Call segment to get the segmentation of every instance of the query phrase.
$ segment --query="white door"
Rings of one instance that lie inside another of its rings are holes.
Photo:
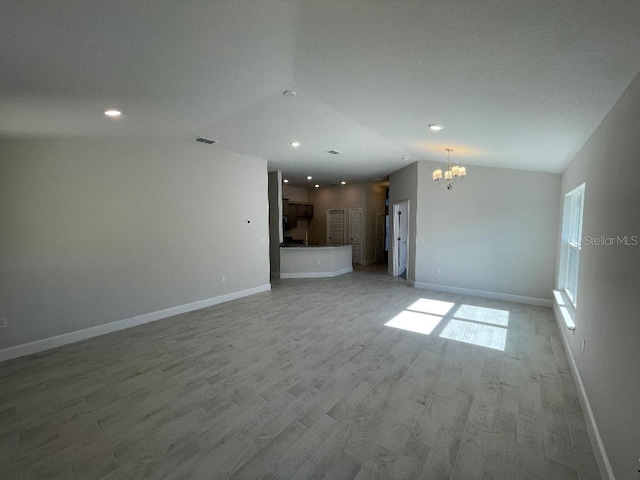
[[[393,240],[394,250],[394,276],[400,276],[406,272],[408,257],[408,201],[403,201],[405,202],[394,203],[393,209],[394,221],[394,236]]]
[[[338,246],[345,245],[345,209],[333,209],[327,211],[327,245],[332,246]]]
[[[363,248],[363,209],[359,207],[360,208],[349,208],[349,231],[350,243],[352,246],[352,264],[362,264]]]

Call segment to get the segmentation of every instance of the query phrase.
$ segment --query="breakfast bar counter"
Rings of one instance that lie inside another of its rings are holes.
[[[351,245],[339,246],[307,246],[300,244],[299,245],[285,246],[280,246],[280,278],[310,278],[333,277],[353,271],[352,262],[352,249]]]

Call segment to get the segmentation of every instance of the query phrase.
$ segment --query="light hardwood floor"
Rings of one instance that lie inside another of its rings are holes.
[[[5,479],[291,479],[332,478],[387,479],[600,479],[556,324],[549,309],[415,289],[372,268],[329,279],[285,280],[274,283],[272,291],[0,364],[0,478]],[[395,317],[394,324],[424,331],[416,333],[384,325]]]

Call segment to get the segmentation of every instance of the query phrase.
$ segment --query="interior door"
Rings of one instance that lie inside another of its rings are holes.
[[[352,264],[362,264],[363,250],[363,209],[359,207],[357,208],[349,208],[349,233],[350,243],[352,246]]]
[[[398,213],[399,223],[399,269],[399,275],[401,275],[407,270],[408,240],[408,225],[407,204],[402,202]]]
[[[345,209],[333,209],[327,211],[327,245],[332,246],[338,246],[345,245]]]
[[[408,202],[403,202],[395,203],[393,208],[394,220],[394,260],[395,262],[394,275],[401,276],[406,272],[408,259]]]

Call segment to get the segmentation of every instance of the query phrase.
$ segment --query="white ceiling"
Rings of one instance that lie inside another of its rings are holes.
[[[636,0],[350,0],[224,0],[139,1],[133,0],[3,0],[0,6],[0,135],[72,135],[162,137],[190,143],[198,134],[219,140],[218,144],[201,148],[223,149],[268,159],[270,170],[280,169],[298,186],[309,173],[321,184],[378,179],[416,160],[443,160],[444,146],[454,147],[453,159],[460,163],[561,173],[640,69],[640,3]],[[122,108],[126,115],[114,122],[101,113],[111,106]],[[436,134],[426,128],[429,123],[443,123],[446,129]],[[287,88],[298,92],[294,98],[281,95]],[[343,152],[335,157],[325,152],[330,148]],[[302,143],[297,150],[289,145],[294,139]]]

